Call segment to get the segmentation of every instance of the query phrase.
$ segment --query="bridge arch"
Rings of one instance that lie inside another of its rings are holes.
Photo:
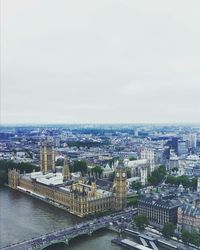
[[[91,231],[92,234],[98,231],[104,230],[105,229],[109,227],[105,226],[102,226],[104,227],[96,228],[95,228],[92,230]]]
[[[90,236],[91,235],[87,232],[83,232],[83,233],[76,235],[72,237],[68,240],[69,244],[71,241],[75,241],[76,239]]]
[[[68,245],[68,241],[60,240],[62,241],[58,241],[52,242],[51,243],[44,245],[46,246],[41,246],[40,250],[45,250],[46,249],[47,250],[47,248],[54,245],[61,244],[63,243],[64,245]]]

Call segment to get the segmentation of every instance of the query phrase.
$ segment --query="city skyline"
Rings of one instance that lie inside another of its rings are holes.
[[[159,1],[129,1],[123,2],[118,0],[100,1],[60,1],[56,3],[49,1],[1,0],[1,110],[1,124],[26,123],[38,124],[107,123],[111,124],[116,123],[200,123],[198,108],[200,104],[199,96],[200,90],[200,66],[199,59],[200,29],[199,25],[200,19],[200,5],[199,1],[190,2],[186,1],[168,1],[164,3]]]

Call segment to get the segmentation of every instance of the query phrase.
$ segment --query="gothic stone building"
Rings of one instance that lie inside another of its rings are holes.
[[[126,207],[127,185],[127,180],[126,171],[124,167],[116,167],[116,176],[114,182],[113,189],[109,191],[97,188],[95,182],[93,182],[89,185],[80,180],[80,181],[69,186],[61,185],[47,185],[43,183],[38,182],[37,179],[32,178],[31,174],[21,175],[18,171],[14,170],[10,170],[8,174],[8,183],[11,188],[20,190],[35,196],[46,200],[47,201],[54,202],[58,203],[64,207],[70,212],[80,217],[84,217],[88,215],[111,210],[121,210]]]

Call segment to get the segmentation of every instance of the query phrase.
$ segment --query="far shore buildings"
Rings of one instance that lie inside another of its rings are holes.
[[[41,171],[22,175],[16,170],[9,170],[8,177],[8,184],[11,188],[19,190],[49,202],[58,204],[69,211],[69,212],[78,216],[83,217],[101,212],[119,210],[126,208],[127,192],[127,179],[126,168],[120,165],[115,170],[115,179],[112,187],[109,191],[99,187],[92,178],[85,178],[81,177],[76,181],[72,181],[66,159],[62,171],[55,172],[55,163],[54,148],[52,143],[45,141],[41,143],[40,151],[41,163]]]

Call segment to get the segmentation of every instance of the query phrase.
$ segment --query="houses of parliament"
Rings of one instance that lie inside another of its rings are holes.
[[[56,171],[55,162],[55,155],[53,143],[50,141],[43,141],[40,145],[40,172],[33,172],[29,174],[21,174],[16,170],[9,170],[8,175],[8,183],[9,187],[22,191],[51,203],[63,207],[71,213],[80,217],[86,217],[86,216],[102,212],[120,210],[124,209],[126,207],[127,193],[127,176],[125,167],[121,166],[116,167],[115,172],[115,178],[112,187],[108,190],[98,186],[93,178],[89,177],[81,177],[78,179],[72,180],[68,164],[65,157],[63,166],[59,172]]]

